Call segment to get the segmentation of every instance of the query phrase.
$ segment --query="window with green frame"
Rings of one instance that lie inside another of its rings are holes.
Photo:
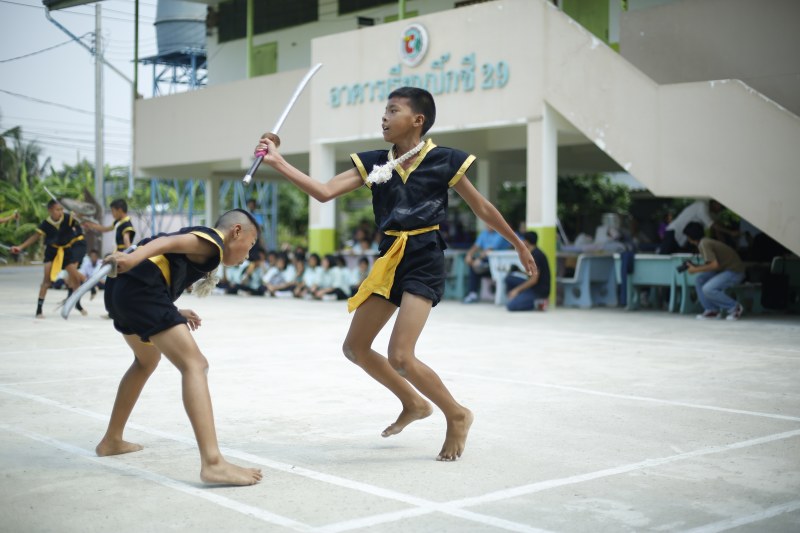
[[[319,17],[318,10],[318,0],[293,0],[289,2],[282,0],[253,0],[253,18],[254,34],[260,34],[317,21]],[[247,26],[247,0],[229,0],[218,5],[218,39],[220,43],[243,38],[246,36]]]
[[[396,4],[396,1],[378,0],[339,0],[339,7],[338,11],[339,15],[347,14],[374,7],[390,4]]]

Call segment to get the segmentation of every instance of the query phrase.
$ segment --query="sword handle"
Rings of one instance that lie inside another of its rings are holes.
[[[256,157],[251,166],[249,170],[243,179],[244,184],[249,184],[255,174],[261,163],[262,159],[267,152],[265,151],[259,151],[255,153]]]

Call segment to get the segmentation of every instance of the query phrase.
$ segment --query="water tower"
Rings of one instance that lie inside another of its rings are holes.
[[[153,64],[153,95],[170,94],[184,90],[193,90],[206,84],[207,77],[206,36],[206,5],[182,0],[158,0],[155,24],[158,51],[157,55],[141,59],[142,64]]]

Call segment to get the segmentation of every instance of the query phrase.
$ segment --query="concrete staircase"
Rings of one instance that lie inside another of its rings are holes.
[[[795,253],[800,254],[800,118],[738,80],[729,80],[659,85],[562,12],[549,5],[544,11],[540,34],[533,38],[542,46],[544,57],[544,95],[546,102],[643,184],[659,196],[708,197],[716,199],[755,225]]]

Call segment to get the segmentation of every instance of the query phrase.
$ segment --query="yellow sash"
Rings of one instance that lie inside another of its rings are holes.
[[[68,244],[62,246],[54,245],[50,245],[57,249],[56,255],[52,263],[50,275],[51,282],[55,282],[58,278],[58,276],[63,267],[64,251],[65,249],[70,247],[77,241],[84,239],[83,234],[71,240]]]
[[[416,235],[439,229],[439,225],[405,231],[389,230],[384,233],[388,235],[397,237],[391,247],[387,250],[386,254],[376,260],[368,276],[361,284],[356,294],[348,300],[348,312],[352,312],[358,307],[373,293],[380,295],[388,299],[393,284],[396,269],[403,257],[408,237],[412,235]]]

